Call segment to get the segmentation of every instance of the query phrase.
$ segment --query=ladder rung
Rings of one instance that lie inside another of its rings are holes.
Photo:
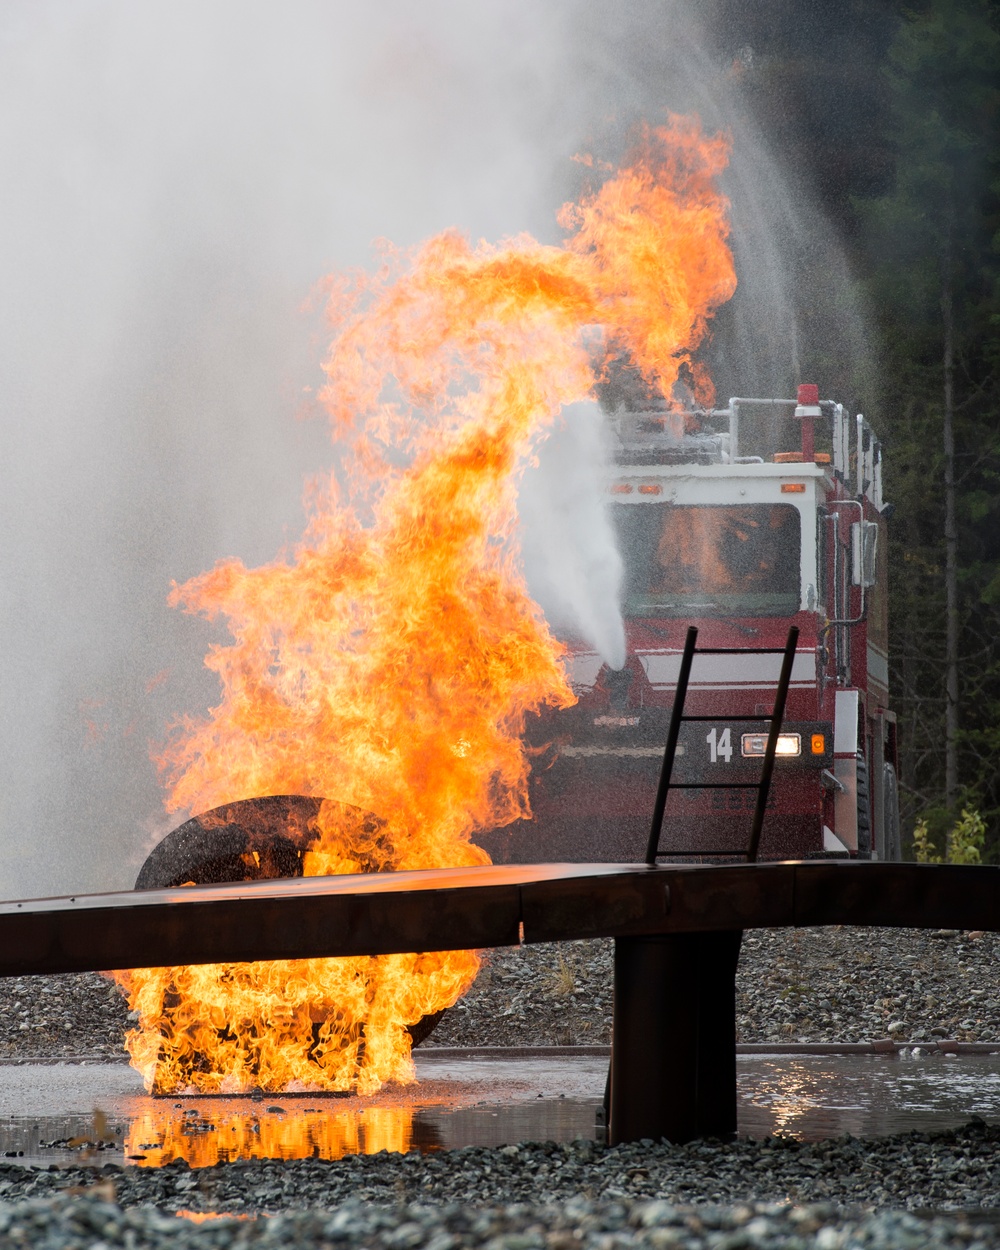
[[[703,654],[714,654],[718,655],[733,654],[784,654],[786,648],[707,648],[695,647],[694,655]]]
[[[669,784],[669,789],[752,789],[759,790],[760,786],[760,782],[745,783],[676,783],[671,781]]]
[[[773,720],[773,715],[753,716],[736,715],[729,717],[725,716],[693,715],[682,715],[680,719],[683,721],[700,722],[718,722],[728,720],[738,722],[769,722]]]
[[[745,857],[747,853],[745,849],[734,848],[722,850],[713,849],[709,850],[698,850],[694,849],[684,850],[657,850],[657,857],[664,856],[690,855],[695,856],[720,856]]]

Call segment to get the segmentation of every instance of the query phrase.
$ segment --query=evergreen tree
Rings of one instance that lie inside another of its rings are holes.
[[[930,0],[906,14],[890,50],[887,69],[896,151],[896,182],[889,193],[859,208],[862,255],[884,342],[880,397],[889,489],[898,507],[891,531],[892,673],[903,755],[901,781],[910,817],[922,812],[932,828],[950,825],[960,803],[971,795],[991,813],[989,842],[994,854],[1000,841],[1000,788],[995,769],[1000,737],[1000,671],[996,642],[1000,624],[1000,494],[1000,382],[997,340],[1000,323],[1000,257],[997,246],[1000,151],[997,141],[1000,116],[1000,6],[987,0]]]

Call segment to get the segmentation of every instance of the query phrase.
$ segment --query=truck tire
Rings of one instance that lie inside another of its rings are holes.
[[[883,809],[884,851],[886,862],[897,862],[901,861],[901,841],[898,782],[894,766],[887,761],[883,767]]]
[[[167,889],[191,883],[200,885],[219,884],[257,880],[294,878],[303,875],[302,858],[308,842],[308,828],[318,815],[322,800],[294,795],[244,800],[214,808],[189,819],[164,837],[148,855],[134,883],[137,890]]]
[[[203,885],[292,878],[303,876],[303,856],[311,839],[310,827],[325,800],[307,796],[293,795],[240,800],[195,816],[165,836],[150,853],[137,876],[135,890],[157,890],[192,884]],[[444,1014],[444,1009],[423,1017],[408,1027],[414,1048],[426,1040]],[[366,833],[375,833],[384,821],[349,804],[340,804],[346,814],[361,822]]]
[[[857,755],[856,778],[857,820],[857,859],[870,860],[872,852],[872,837],[869,780],[867,761],[864,753],[859,751]]]

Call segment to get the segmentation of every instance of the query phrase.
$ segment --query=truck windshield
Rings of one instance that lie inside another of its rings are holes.
[[[611,506],[625,568],[623,611],[626,617],[691,615],[712,616],[786,616],[798,612],[800,601],[801,524],[798,509],[788,504],[722,505],[696,506],[638,502]]]

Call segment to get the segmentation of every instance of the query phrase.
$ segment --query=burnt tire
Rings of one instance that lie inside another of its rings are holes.
[[[857,859],[871,860],[872,846],[871,811],[869,778],[867,761],[863,752],[858,752],[856,768],[857,830]]]
[[[312,836],[310,828],[318,816],[322,800],[304,796],[274,796],[226,804],[189,819],[162,839],[145,860],[134,884],[137,890],[164,889],[190,884],[209,885],[271,879],[287,879],[303,876],[303,856]]]
[[[297,795],[240,800],[196,815],[165,836],[151,852],[138,873],[135,890],[157,890],[189,885],[211,885],[264,880],[289,879],[304,876],[304,855],[315,836],[315,823],[322,806],[335,801]],[[384,823],[377,817],[349,804],[335,804],[368,834],[375,836]],[[447,1009],[441,1009],[408,1026],[413,1048],[421,1044],[435,1028]]]

